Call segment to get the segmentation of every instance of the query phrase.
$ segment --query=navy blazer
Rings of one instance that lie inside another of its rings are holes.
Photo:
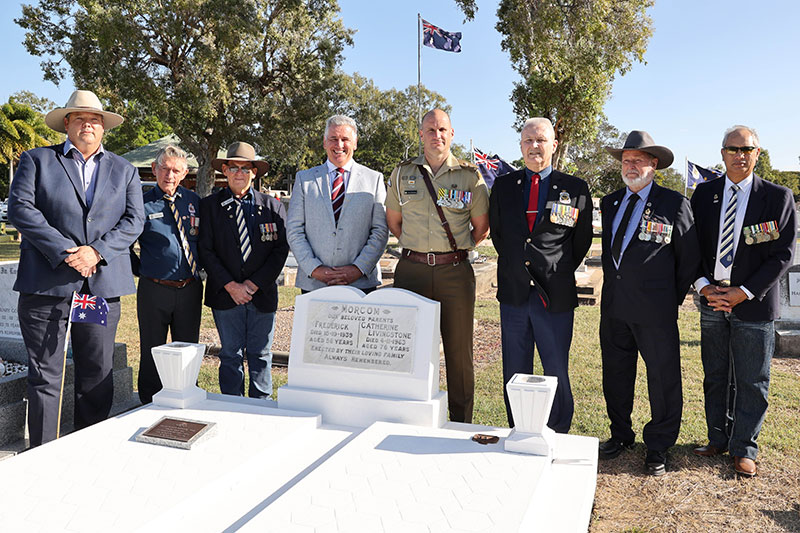
[[[548,177],[546,194],[539,194],[539,212],[532,233],[528,228],[526,215],[527,199],[523,193],[525,169],[499,176],[493,185],[489,212],[492,243],[498,252],[498,266],[497,273],[498,285],[497,298],[502,304],[521,305],[527,301],[533,278],[537,290],[551,312],[561,312],[573,309],[578,305],[576,285],[574,273],[590,248],[592,239],[592,205],[588,186],[582,179],[553,170]],[[553,204],[559,203],[566,204],[568,196],[568,205],[579,209],[578,218],[574,227],[557,224],[550,220],[550,214]]]
[[[779,297],[779,281],[792,264],[796,235],[795,206],[791,190],[753,175],[753,182],[743,222],[743,227],[776,220],[780,235],[777,240],[747,245],[742,234],[738,236],[738,242],[732,268],[731,286],[745,286],[755,297],[751,300],[746,300],[734,307],[733,312],[739,319],[747,321],[768,321],[779,317],[780,310]],[[720,213],[725,177],[699,184],[692,197],[691,203],[697,227],[702,257],[701,265],[694,279],[704,276],[713,283],[720,226]]]
[[[63,155],[64,144],[30,150],[22,154],[10,191],[8,215],[10,221],[22,234],[18,274],[14,289],[19,292],[55,296],[66,296],[81,289],[84,279],[76,270],[66,264],[67,248],[84,245],[92,246],[102,257],[95,274],[88,278],[89,289],[93,295],[109,298],[133,293],[135,288],[130,265],[129,248],[143,229],[143,206],[140,180],[136,168],[124,159],[108,151],[98,160],[95,174],[96,188],[91,207],[87,206],[83,185],[74,161]]]
[[[677,321],[678,309],[696,275],[700,257],[696,230],[689,201],[680,193],[660,186],[654,182],[647,200],[642,218],[657,223],[673,225],[671,243],[639,240],[641,220],[629,222],[637,225],[637,230],[622,256],[619,267],[615,267],[611,253],[613,222],[627,189],[621,189],[602,198],[601,202],[602,222],[602,261],[604,278],[601,301],[601,310],[604,315],[628,322],[649,325],[661,325]]]
[[[286,237],[286,212],[280,200],[254,190],[255,219],[252,225],[251,252],[246,262],[242,260],[235,215],[235,205],[230,190],[226,188],[215,194],[202,199],[200,205],[201,226],[199,248],[200,260],[208,276],[205,295],[205,304],[211,308],[225,310],[237,306],[224,286],[231,281],[242,283],[248,278],[259,287],[252,300],[257,309],[263,312],[274,312],[277,308],[278,298],[276,281],[285,264],[289,249]],[[266,223],[276,224],[277,234],[275,240],[262,240],[259,226]]]

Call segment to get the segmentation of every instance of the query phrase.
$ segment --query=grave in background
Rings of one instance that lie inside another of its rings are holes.
[[[776,339],[775,356],[795,357],[800,356],[800,264],[793,264],[779,282],[780,290],[780,317],[775,324],[775,330]]]

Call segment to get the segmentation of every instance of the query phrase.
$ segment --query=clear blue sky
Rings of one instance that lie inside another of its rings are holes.
[[[706,167],[721,162],[719,151],[722,131],[738,122],[756,127],[776,169],[800,171],[800,140],[796,130],[800,112],[800,59],[800,33],[796,29],[800,14],[800,2],[785,0],[757,2],[738,0],[658,0],[650,12],[655,28],[643,64],[637,64],[624,76],[618,77],[605,110],[610,122],[620,130],[646,129],[658,143],[670,147],[676,155],[675,168],[683,173],[684,157]],[[463,32],[462,53],[456,54],[423,47],[423,84],[442,94],[453,108],[452,119],[457,142],[468,146],[471,138],[481,150],[496,152],[510,161],[519,157],[518,134],[513,130],[514,116],[509,97],[516,76],[500,46],[500,35],[494,30],[496,2],[480,1],[476,20],[463,24],[464,17],[451,0],[428,1],[408,0],[401,2],[353,0],[340,0],[344,24],[355,31],[353,47],[344,50],[343,70],[371,77],[380,88],[404,88],[417,82],[417,13],[446,30]],[[0,100],[6,101],[10,94],[24,88],[63,105],[74,87],[67,81],[60,88],[42,80],[38,59],[28,55],[22,45],[23,33],[12,21],[22,13],[19,7],[7,9],[0,23],[0,42],[4,51],[5,74],[0,80]]]

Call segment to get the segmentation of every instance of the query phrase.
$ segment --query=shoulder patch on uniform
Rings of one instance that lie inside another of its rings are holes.
[[[413,163],[417,158],[418,157],[414,156],[400,162],[399,165],[407,165]]]
[[[469,161],[465,160],[461,160],[459,159],[458,161],[459,165],[463,168],[478,169],[478,166]]]

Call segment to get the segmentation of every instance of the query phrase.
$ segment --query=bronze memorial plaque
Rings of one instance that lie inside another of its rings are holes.
[[[162,417],[161,419],[141,433],[135,437],[137,441],[142,442],[186,449],[190,449],[192,444],[195,442],[211,428],[215,423],[169,417]]]

